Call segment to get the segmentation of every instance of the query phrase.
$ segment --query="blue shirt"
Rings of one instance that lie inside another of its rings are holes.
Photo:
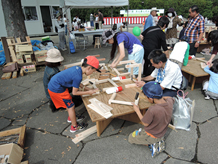
[[[120,32],[122,33],[118,33],[117,38],[118,45],[123,42],[124,42],[124,48],[126,48],[128,52],[128,54],[131,54],[133,51],[133,45],[136,44],[141,45],[143,48],[143,46],[137,38],[132,34],[128,32]]]
[[[79,88],[80,84],[82,80],[82,71],[81,67],[77,66],[74,66],[58,73],[52,77],[48,85],[48,89],[53,92],[57,93],[61,93],[65,91],[66,89],[71,87],[78,88]]]
[[[204,71],[210,74],[210,76],[208,88],[207,90],[214,93],[218,94],[218,73],[215,73],[210,70],[208,66],[207,65],[204,69]]]
[[[153,26],[153,19],[152,15],[149,15],[146,20],[144,27],[144,30],[142,31],[144,31],[148,28],[152,26]]]

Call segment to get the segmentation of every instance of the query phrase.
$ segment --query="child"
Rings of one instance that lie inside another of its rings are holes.
[[[216,59],[211,63],[213,64],[207,65],[204,69],[204,71],[210,74],[210,78],[209,81],[204,81],[203,84],[203,91],[205,95],[205,99],[207,100],[211,98],[214,99],[218,99],[218,59]]]
[[[156,82],[152,81],[147,83],[143,86],[143,91],[149,102],[155,104],[151,106],[150,106],[143,117],[138,106],[134,104],[134,109],[139,118],[144,126],[144,129],[139,128],[141,129],[135,131],[129,135],[128,141],[132,144],[139,144],[148,146],[151,148],[152,154],[151,152],[152,157],[153,157],[163,151],[165,148],[164,136],[167,130],[169,124],[171,120],[173,108],[174,99],[172,97],[166,98],[162,98],[163,92],[161,86]]]
[[[181,42],[176,43],[171,54],[170,55],[169,59],[173,62],[179,65],[180,69],[182,68],[182,65],[186,66],[188,62],[189,52],[190,47],[188,43],[189,42],[189,38],[187,36],[183,36],[180,41]]]
[[[68,90],[69,87],[72,87],[72,94],[75,95],[84,95],[88,94],[92,95],[94,93],[98,91],[98,89],[94,89],[94,90],[84,86],[81,83],[82,79],[82,75],[84,74],[88,76],[90,75],[97,70],[98,72],[99,63],[98,59],[96,57],[92,56],[87,56],[84,60],[82,64],[82,67],[78,66],[75,66],[58,73],[52,77],[48,85],[48,91],[52,100],[53,101],[56,108],[67,108],[68,113],[69,117],[68,118],[68,122],[71,122],[71,127],[70,132],[75,132],[78,130],[83,130],[87,125],[83,124],[83,125],[76,122],[75,106],[71,96]],[[83,91],[79,91],[79,87],[83,88]],[[84,89],[86,90],[88,91],[84,91]]]
[[[210,59],[208,60],[207,65],[210,65],[212,61],[217,54],[218,50],[218,30],[213,30],[215,31],[211,31],[208,35],[207,40],[209,43],[210,41],[213,47],[213,51]]]

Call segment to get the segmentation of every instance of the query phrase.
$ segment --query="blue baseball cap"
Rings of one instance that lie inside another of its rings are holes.
[[[147,83],[143,86],[143,87],[142,89],[144,94],[148,97],[151,98],[161,99],[163,95],[163,91],[159,83],[155,82],[156,81],[152,81]]]

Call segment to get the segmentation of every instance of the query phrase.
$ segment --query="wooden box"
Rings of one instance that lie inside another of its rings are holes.
[[[25,73],[31,72],[35,72],[36,70],[36,66],[34,65],[30,65],[26,66],[23,66],[22,69],[23,69]]]
[[[47,50],[44,50],[40,51],[36,51],[34,52],[35,56],[37,62],[40,62],[45,61],[45,60],[47,56]]]
[[[19,134],[19,138],[17,143],[20,147],[24,148],[25,133],[26,127],[25,125],[19,128],[9,130],[1,132],[0,133],[0,137],[8,136],[12,135]]]
[[[23,56],[24,55],[17,55],[17,63],[21,64],[24,63]]]
[[[32,45],[16,45],[16,50],[15,48],[16,53],[27,52],[33,52]]]
[[[31,63],[32,62],[31,55],[24,55],[25,57],[26,63]]]

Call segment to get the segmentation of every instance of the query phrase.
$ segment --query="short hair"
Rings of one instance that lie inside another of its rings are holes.
[[[156,50],[151,51],[148,57],[148,60],[152,59],[153,61],[153,63],[158,64],[160,61],[164,63],[168,60],[167,59],[166,54],[161,51],[163,50],[158,49],[154,49]]]
[[[61,62],[54,63],[48,62],[46,62],[45,65],[49,67],[53,67],[51,68],[56,67],[57,67],[61,65]]]
[[[66,17],[66,14],[64,14],[64,17]]]
[[[213,65],[210,69],[212,72],[217,73],[218,73],[218,59],[215,59],[212,63]]]
[[[93,69],[97,69],[96,68],[88,64],[87,65],[87,61],[86,57],[83,61],[82,66],[83,67],[85,68],[89,66]]]
[[[199,9],[197,5],[194,5],[190,7],[190,8],[192,12],[196,11],[196,13],[199,13]]]
[[[166,29],[169,23],[169,19],[165,16],[164,16],[160,18],[157,25],[161,26],[159,27],[164,27],[164,25],[166,25]]]
[[[210,40],[213,46],[217,43],[218,43],[218,30],[213,30],[215,31],[212,31],[208,34],[207,41],[210,42]]]
[[[187,27],[188,23],[188,21],[186,21],[184,25],[185,29]]]

